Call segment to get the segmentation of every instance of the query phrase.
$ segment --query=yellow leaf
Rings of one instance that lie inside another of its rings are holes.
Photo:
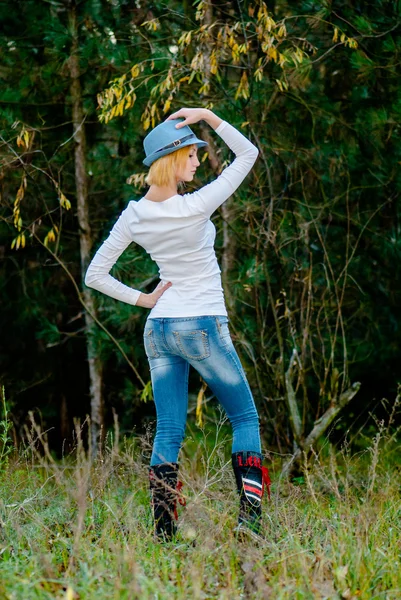
[[[149,31],[155,31],[160,28],[160,23],[157,18],[154,18],[154,19],[147,21],[143,22],[141,25],[141,26],[145,26]]]
[[[71,204],[70,202],[65,196],[62,192],[60,192],[60,196],[59,201],[60,199],[60,205],[68,210],[71,208]]]
[[[339,31],[337,27],[335,27],[334,30],[334,32],[332,40],[333,42],[337,42],[338,38],[338,35]]]
[[[171,98],[169,97],[166,101],[163,108],[163,113],[165,113],[170,109],[171,103]]]
[[[200,95],[204,95],[209,93],[210,88],[210,84],[207,82],[206,82],[199,88],[198,93]]]
[[[134,65],[131,69],[131,74],[132,78],[135,78],[139,76],[140,70],[138,65]]]
[[[283,54],[279,53],[279,60],[278,60],[280,67],[283,67],[285,63],[286,61],[287,63],[287,59]]]
[[[254,78],[255,80],[260,82],[263,78],[263,70],[260,68],[259,68],[255,70],[254,74]]]
[[[278,56],[277,51],[278,50],[274,47],[270,47],[268,50],[267,55],[272,59],[275,61],[276,61]]]
[[[277,37],[284,37],[286,34],[286,29],[285,25],[281,25],[277,33]]]
[[[202,403],[207,385],[204,381],[203,381],[197,397],[196,416],[196,423],[198,427],[203,427],[204,421],[203,423]]]
[[[28,131],[25,131],[24,134],[24,139],[26,148],[28,148],[29,144],[29,135]]]
[[[116,115],[122,116],[123,115],[124,107],[124,97],[118,104],[117,108]]]
[[[65,596],[65,600],[74,600],[74,599],[76,596],[74,591],[72,587],[70,586],[68,586]]]
[[[246,72],[244,71],[241,78],[240,83],[235,95],[235,100],[237,100],[240,95],[246,100],[249,96],[249,84]]]
[[[26,243],[26,241],[25,234],[22,234],[21,237],[21,247],[24,248]]]
[[[123,92],[123,89],[120,87],[113,87],[113,92],[117,100],[121,100],[120,99]]]
[[[51,229],[46,236],[44,240],[44,244],[47,248],[49,243],[50,242],[54,242],[55,240],[55,235],[53,229]]]
[[[184,32],[180,37],[178,41],[178,44],[181,45],[189,45],[191,41],[192,33],[192,31],[188,31],[190,32]]]
[[[242,123],[240,127],[243,128],[245,128],[248,124],[249,126],[249,121],[246,121]]]

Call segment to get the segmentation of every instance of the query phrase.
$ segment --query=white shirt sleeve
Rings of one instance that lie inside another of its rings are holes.
[[[236,155],[235,160],[226,168],[223,171],[217,179],[193,193],[185,195],[186,200],[193,210],[200,212],[208,218],[222,203],[230,197],[243,181],[253,166],[258,156],[259,152],[257,148],[241,133],[228,122],[224,121],[214,130]]]
[[[97,251],[87,270],[85,277],[85,284],[89,287],[93,288],[111,297],[135,306],[141,292],[130,287],[122,283],[110,275],[109,272],[122,253],[129,245],[133,241],[127,223],[127,208],[121,214],[111,231],[109,236]]]

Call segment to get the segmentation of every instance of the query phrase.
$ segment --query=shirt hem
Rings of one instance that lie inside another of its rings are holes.
[[[223,316],[228,317],[227,309],[220,307],[221,308],[206,310],[208,309],[190,311],[186,312],[185,311],[175,312],[162,311],[158,312],[152,309],[147,318],[187,318],[209,316]]]

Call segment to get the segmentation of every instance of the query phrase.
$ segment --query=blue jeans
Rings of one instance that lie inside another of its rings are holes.
[[[165,462],[177,462],[178,456],[185,433],[188,401],[188,379],[189,365],[193,366],[210,388],[225,410],[233,429],[232,452],[248,451],[261,452],[258,415],[247,379],[231,339],[226,316],[201,316],[185,318],[164,318],[148,319],[145,326],[144,335],[145,349],[149,362],[157,416],[157,427],[151,460],[151,466]]]

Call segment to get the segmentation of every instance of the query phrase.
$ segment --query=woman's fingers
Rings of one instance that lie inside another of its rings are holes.
[[[169,116],[166,120],[169,120],[179,118],[184,115],[181,114],[183,109],[179,109],[181,110],[177,111]]]
[[[166,120],[181,118],[185,120],[176,125],[176,129],[180,129],[186,125],[194,124],[202,119],[203,109],[199,108],[182,108],[169,116]]]
[[[176,125],[176,127],[177,129],[183,126],[187,120],[188,113],[184,114],[185,109],[180,109],[180,110],[176,112],[169,116],[166,120],[170,120],[174,119],[183,118],[185,119],[185,121]]]
[[[161,281],[155,289],[153,293],[157,298],[157,299],[173,284],[170,282],[168,282],[165,284],[162,282]]]

